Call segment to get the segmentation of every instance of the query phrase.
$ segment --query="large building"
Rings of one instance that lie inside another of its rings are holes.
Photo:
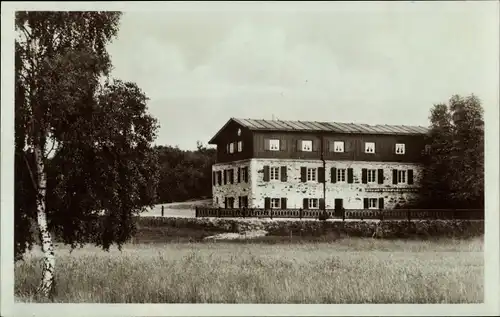
[[[242,119],[231,118],[208,143],[217,145],[217,160],[212,169],[213,202],[214,206],[226,208],[274,208],[333,209],[337,207],[348,209],[390,209],[404,205],[416,198],[421,170],[419,162],[426,147],[424,137],[428,128],[417,126],[385,125],[373,125],[345,123]]]

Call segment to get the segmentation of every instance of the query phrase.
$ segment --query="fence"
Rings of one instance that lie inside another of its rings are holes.
[[[386,209],[380,210],[358,209],[336,210],[327,208],[326,213],[328,218],[365,220],[363,219],[395,220],[430,219],[451,220],[455,219],[484,220],[484,209]],[[319,219],[323,213],[323,210],[315,209],[275,209],[253,208],[223,208],[195,207],[196,217],[238,218],[288,218],[309,219],[314,218]]]

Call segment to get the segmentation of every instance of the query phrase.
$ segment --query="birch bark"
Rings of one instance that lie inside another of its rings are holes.
[[[37,220],[40,237],[40,241],[43,254],[42,263],[42,280],[37,292],[46,297],[50,297],[53,295],[55,288],[55,261],[54,246],[50,232],[48,228],[46,209],[46,185],[47,181],[42,146],[38,144],[34,146],[34,150],[37,175],[38,193],[36,202],[37,204]]]

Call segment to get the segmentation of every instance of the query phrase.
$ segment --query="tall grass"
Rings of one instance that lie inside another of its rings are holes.
[[[414,241],[361,239],[345,239],[332,243],[274,244],[242,244],[220,243],[128,245],[121,252],[115,249],[105,252],[90,246],[75,250],[70,254],[68,249],[60,248],[57,254],[57,289],[56,302],[156,303],[462,303],[483,302],[483,256],[481,240]],[[35,290],[40,278],[39,251],[34,251],[27,256],[25,261],[15,264],[15,295],[23,301],[37,301]]]

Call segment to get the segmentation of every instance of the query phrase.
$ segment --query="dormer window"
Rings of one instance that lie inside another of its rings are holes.
[[[371,154],[375,153],[375,143],[373,142],[365,142],[365,153],[369,153]]]
[[[234,153],[234,142],[233,142],[229,144],[229,153],[232,153],[230,154]]]

